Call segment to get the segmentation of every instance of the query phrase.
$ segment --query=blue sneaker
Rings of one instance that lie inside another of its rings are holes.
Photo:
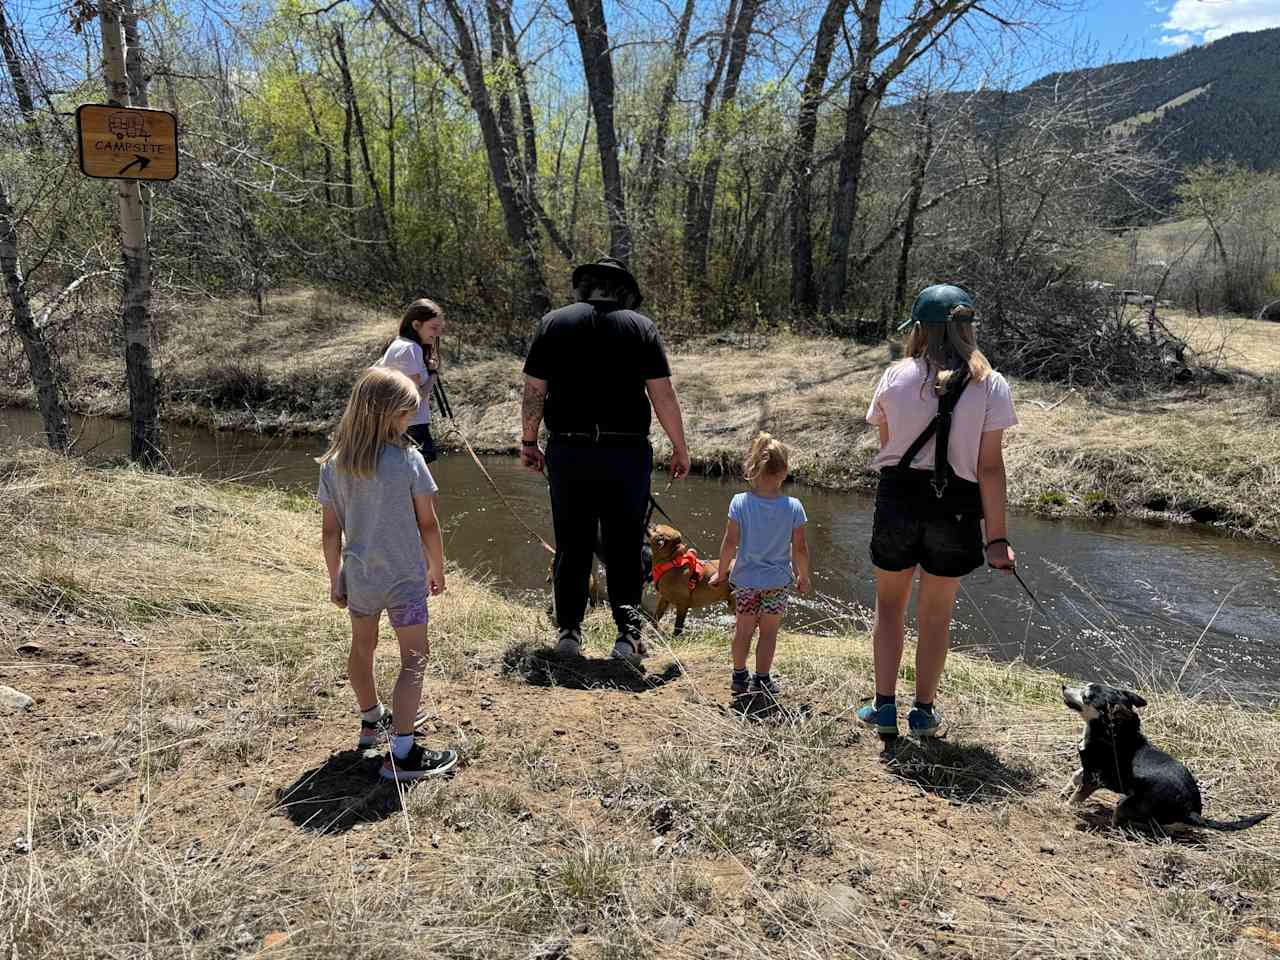
[[[942,736],[944,732],[944,723],[941,711],[936,706],[931,710],[926,710],[914,706],[908,716],[908,727],[910,735],[921,738],[934,738]]]
[[[874,728],[882,736],[898,734],[896,703],[883,704],[878,710],[872,702],[860,707],[856,714],[857,718],[866,725]]]

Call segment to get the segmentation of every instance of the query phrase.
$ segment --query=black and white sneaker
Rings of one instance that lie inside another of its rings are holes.
[[[638,630],[626,630],[620,633],[611,651],[611,658],[625,661],[637,668],[647,654],[647,650],[644,645]]]
[[[443,774],[452,769],[458,762],[458,754],[452,750],[435,751],[424,748],[420,743],[415,742],[404,758],[396,759],[393,753],[389,752],[382,766],[380,774],[383,779],[399,781],[410,781]]]
[[[563,657],[582,657],[583,637],[581,628],[564,628],[559,631],[559,638],[556,649],[557,654]]]
[[[365,749],[376,746],[390,736],[394,726],[393,712],[385,709],[382,715],[377,721],[367,721],[362,719],[357,744],[358,749]],[[424,712],[419,711],[415,718],[415,729],[419,728],[425,723],[427,716]]]

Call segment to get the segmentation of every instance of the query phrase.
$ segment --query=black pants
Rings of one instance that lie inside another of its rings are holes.
[[[643,586],[642,553],[653,460],[650,444],[607,445],[552,439],[546,451],[556,549],[554,572],[554,592],[558,625],[562,630],[580,627],[587,607],[589,579],[599,530],[608,581],[608,594],[613,617],[620,630],[641,628],[640,600]]]
[[[416,424],[408,427],[406,435],[418,445],[425,462],[429,464],[438,459],[438,452],[430,431],[429,424]]]

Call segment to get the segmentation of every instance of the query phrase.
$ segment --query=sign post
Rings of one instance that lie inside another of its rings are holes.
[[[76,112],[80,168],[85,175],[94,178],[169,181],[177,177],[179,170],[176,116],[166,111],[104,105],[86,104],[79,107]]]

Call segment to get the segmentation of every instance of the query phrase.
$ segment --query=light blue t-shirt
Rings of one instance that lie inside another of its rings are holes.
[[[796,498],[783,496],[763,497],[751,491],[734,495],[729,508],[728,517],[739,525],[740,535],[739,547],[730,578],[732,587],[759,590],[787,588],[795,581],[791,560],[791,540],[794,529],[806,523],[807,519],[803,506]]]

